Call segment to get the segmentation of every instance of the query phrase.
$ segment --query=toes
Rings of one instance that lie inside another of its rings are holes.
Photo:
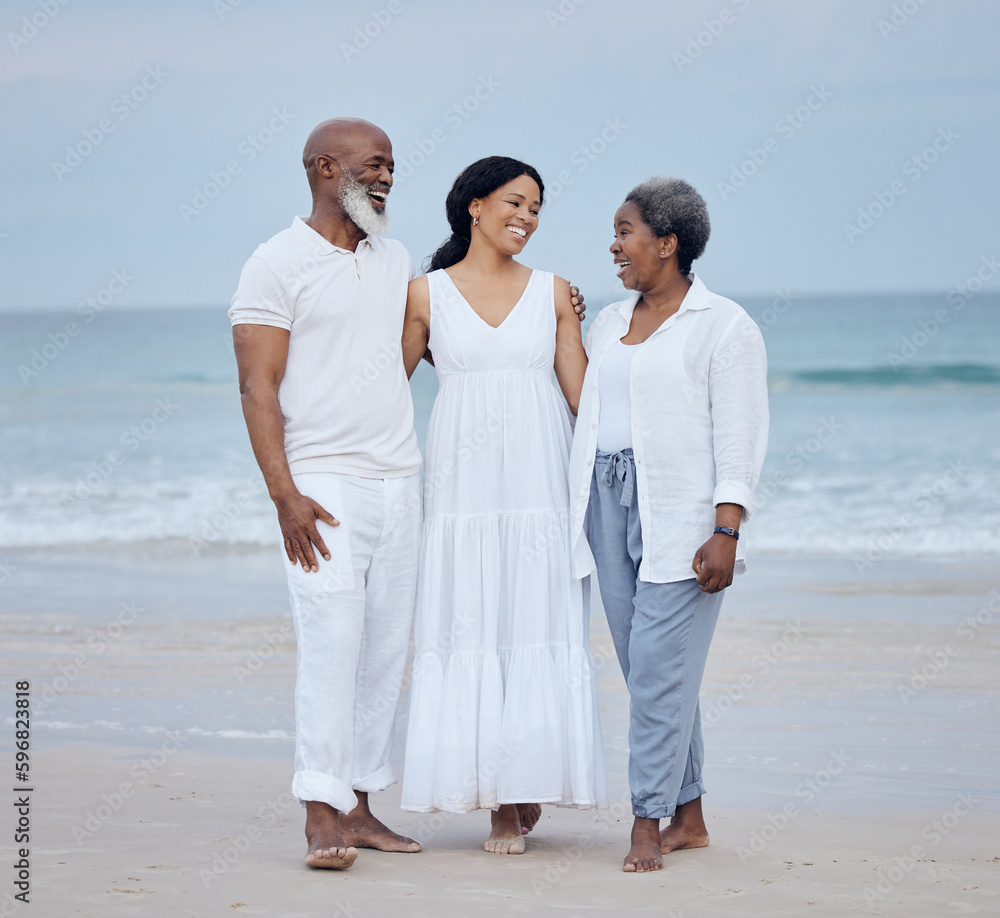
[[[422,850],[421,845],[413,839],[388,831],[382,832],[362,832],[348,833],[345,840],[351,845],[358,847],[364,847],[389,852],[417,853]]]
[[[490,838],[484,844],[484,850],[490,853],[495,853],[505,855],[515,855],[524,853],[525,849],[525,844],[523,838],[519,836],[515,838]]]
[[[640,858],[633,860],[626,858],[622,868],[624,872],[648,872],[662,869],[663,864],[662,859],[652,858]]]
[[[538,804],[518,804],[518,810],[520,821],[522,834],[528,834],[536,827],[541,815],[541,806]]]
[[[338,848],[317,849],[308,853],[306,857],[306,862],[308,866],[316,868],[333,869],[347,869],[354,863],[358,855],[357,849],[353,847],[340,847]]]

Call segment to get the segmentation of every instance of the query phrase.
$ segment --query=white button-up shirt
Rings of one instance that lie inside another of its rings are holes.
[[[745,572],[746,521],[752,516],[755,491],[765,456],[769,420],[764,342],[757,326],[737,303],[709,292],[700,279],[691,274],[692,283],[677,313],[667,319],[639,348],[632,361],[630,379],[632,446],[636,471],[636,490],[643,545],[639,579],[648,582],[671,582],[695,577],[691,566],[697,549],[711,537],[715,524],[715,506],[726,502],[744,507],[735,572]],[[613,345],[627,333],[639,293],[603,309],[594,321],[585,341],[589,362],[583,386],[569,466],[570,524],[575,578],[585,576],[595,568],[584,530],[597,445],[600,405],[598,380],[602,361]]]

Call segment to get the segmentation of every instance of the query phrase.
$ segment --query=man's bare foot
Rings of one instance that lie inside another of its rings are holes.
[[[358,855],[357,849],[346,844],[341,828],[342,815],[335,809],[324,803],[315,801],[306,801],[307,814],[305,834],[307,839],[308,849],[305,859],[307,865],[314,868],[335,869],[347,869],[353,864]]]
[[[516,804],[520,817],[522,834],[529,834],[537,824],[541,815],[541,805],[537,803]]]
[[[648,872],[662,869],[663,863],[660,847],[659,820],[636,817],[634,821],[631,833],[631,848],[623,863],[623,872]]]
[[[661,854],[667,854],[675,850],[705,847],[709,845],[709,837],[703,816],[700,797],[678,807],[669,824],[660,832]]]
[[[525,843],[521,829],[522,822],[516,805],[508,804],[499,806],[499,810],[491,812],[492,831],[488,839],[484,844],[484,850],[491,853],[506,854],[522,854],[525,850]]]
[[[340,822],[345,844],[361,848],[371,848],[387,852],[416,853],[421,851],[421,845],[414,840],[394,832],[386,826],[371,813],[368,801],[368,793],[355,791],[359,804],[349,813],[342,816]]]

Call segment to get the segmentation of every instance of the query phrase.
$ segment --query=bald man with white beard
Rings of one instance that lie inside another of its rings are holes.
[[[382,238],[388,227],[386,200],[392,185],[392,149],[388,137],[375,125],[356,119],[335,119],[319,125],[307,139],[303,159],[313,197],[312,213],[260,246],[246,264],[230,309],[244,414],[253,449],[276,509],[284,544],[291,605],[298,644],[294,794],[306,807],[307,865],[344,870],[356,860],[358,847],[417,853],[420,844],[393,832],[370,813],[368,795],[395,783],[389,760],[414,603],[420,519],[419,454],[413,426],[412,400],[400,354],[401,330],[412,263],[402,243]]]

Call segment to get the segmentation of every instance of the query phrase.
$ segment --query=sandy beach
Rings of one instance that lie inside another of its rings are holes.
[[[399,785],[376,797],[374,809],[388,824],[424,843],[419,856],[362,851],[355,867],[341,875],[304,868],[303,814],[289,795],[295,649],[280,566],[274,552],[228,551],[194,557],[186,544],[8,552],[0,601],[5,686],[31,681],[31,904],[17,903],[9,878],[0,892],[0,915],[364,916],[649,914],[668,917],[1000,915],[1000,729],[997,660],[1000,598],[989,561],[883,560],[861,573],[850,560],[755,557],[726,599],[703,686],[709,848],[670,855],[662,872],[639,876],[620,873],[631,821],[626,795],[627,695],[599,607],[591,622],[612,804],[608,811],[546,810],[522,857],[490,856],[479,850],[488,828],[488,814],[419,816],[398,810]],[[2,752],[13,765],[14,721],[7,716]],[[5,863],[15,856],[9,815],[3,833]],[[399,763],[405,713],[404,697],[394,760]]]

